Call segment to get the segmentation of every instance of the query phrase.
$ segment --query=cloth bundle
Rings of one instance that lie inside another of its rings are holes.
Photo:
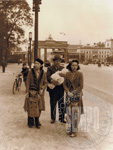
[[[65,67],[64,69],[63,69],[60,71],[58,71],[51,75],[51,78],[55,81],[57,81],[60,86],[64,81],[64,78],[66,74],[68,71]],[[51,83],[48,83],[48,87],[51,89],[54,89],[55,87],[55,85]]]

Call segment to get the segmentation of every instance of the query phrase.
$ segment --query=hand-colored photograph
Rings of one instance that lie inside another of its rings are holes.
[[[113,0],[0,0],[0,118],[0,150],[113,150],[113,116],[112,118],[113,110]]]

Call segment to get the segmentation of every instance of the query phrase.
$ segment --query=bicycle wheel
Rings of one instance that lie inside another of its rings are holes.
[[[13,84],[13,94],[15,94],[17,89],[17,80],[15,80]]]
[[[22,79],[20,77],[18,80],[18,92],[21,88]]]

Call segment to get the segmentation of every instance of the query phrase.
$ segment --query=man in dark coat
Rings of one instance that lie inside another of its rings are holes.
[[[49,87],[47,87],[47,91],[49,92],[50,99],[51,115],[51,123],[53,124],[55,122],[56,118],[56,106],[58,100],[59,119],[59,121],[63,123],[67,123],[64,120],[64,91],[63,84],[59,85],[57,81],[54,81],[51,77],[51,75],[55,73],[56,71],[60,71],[64,68],[61,66],[60,67],[61,61],[61,59],[59,55],[55,55],[53,59],[53,65],[49,67],[48,66],[47,73],[47,78],[48,82],[53,84],[56,86],[54,87],[56,88],[52,89]]]

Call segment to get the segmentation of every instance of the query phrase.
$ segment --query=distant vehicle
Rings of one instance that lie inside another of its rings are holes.
[[[103,64],[105,65],[103,66],[107,66],[111,65],[107,62]]]
[[[109,63],[106,63],[106,66],[109,66]]]
[[[46,67],[51,66],[50,62],[48,61],[50,60],[47,60],[44,65]]]
[[[97,64],[97,62],[96,61],[92,61],[92,64]]]
[[[107,65],[113,66],[113,62],[107,62]]]
[[[113,66],[113,62],[111,62],[110,65]]]
[[[86,61],[82,63],[84,64],[82,65],[86,65],[90,64]]]

